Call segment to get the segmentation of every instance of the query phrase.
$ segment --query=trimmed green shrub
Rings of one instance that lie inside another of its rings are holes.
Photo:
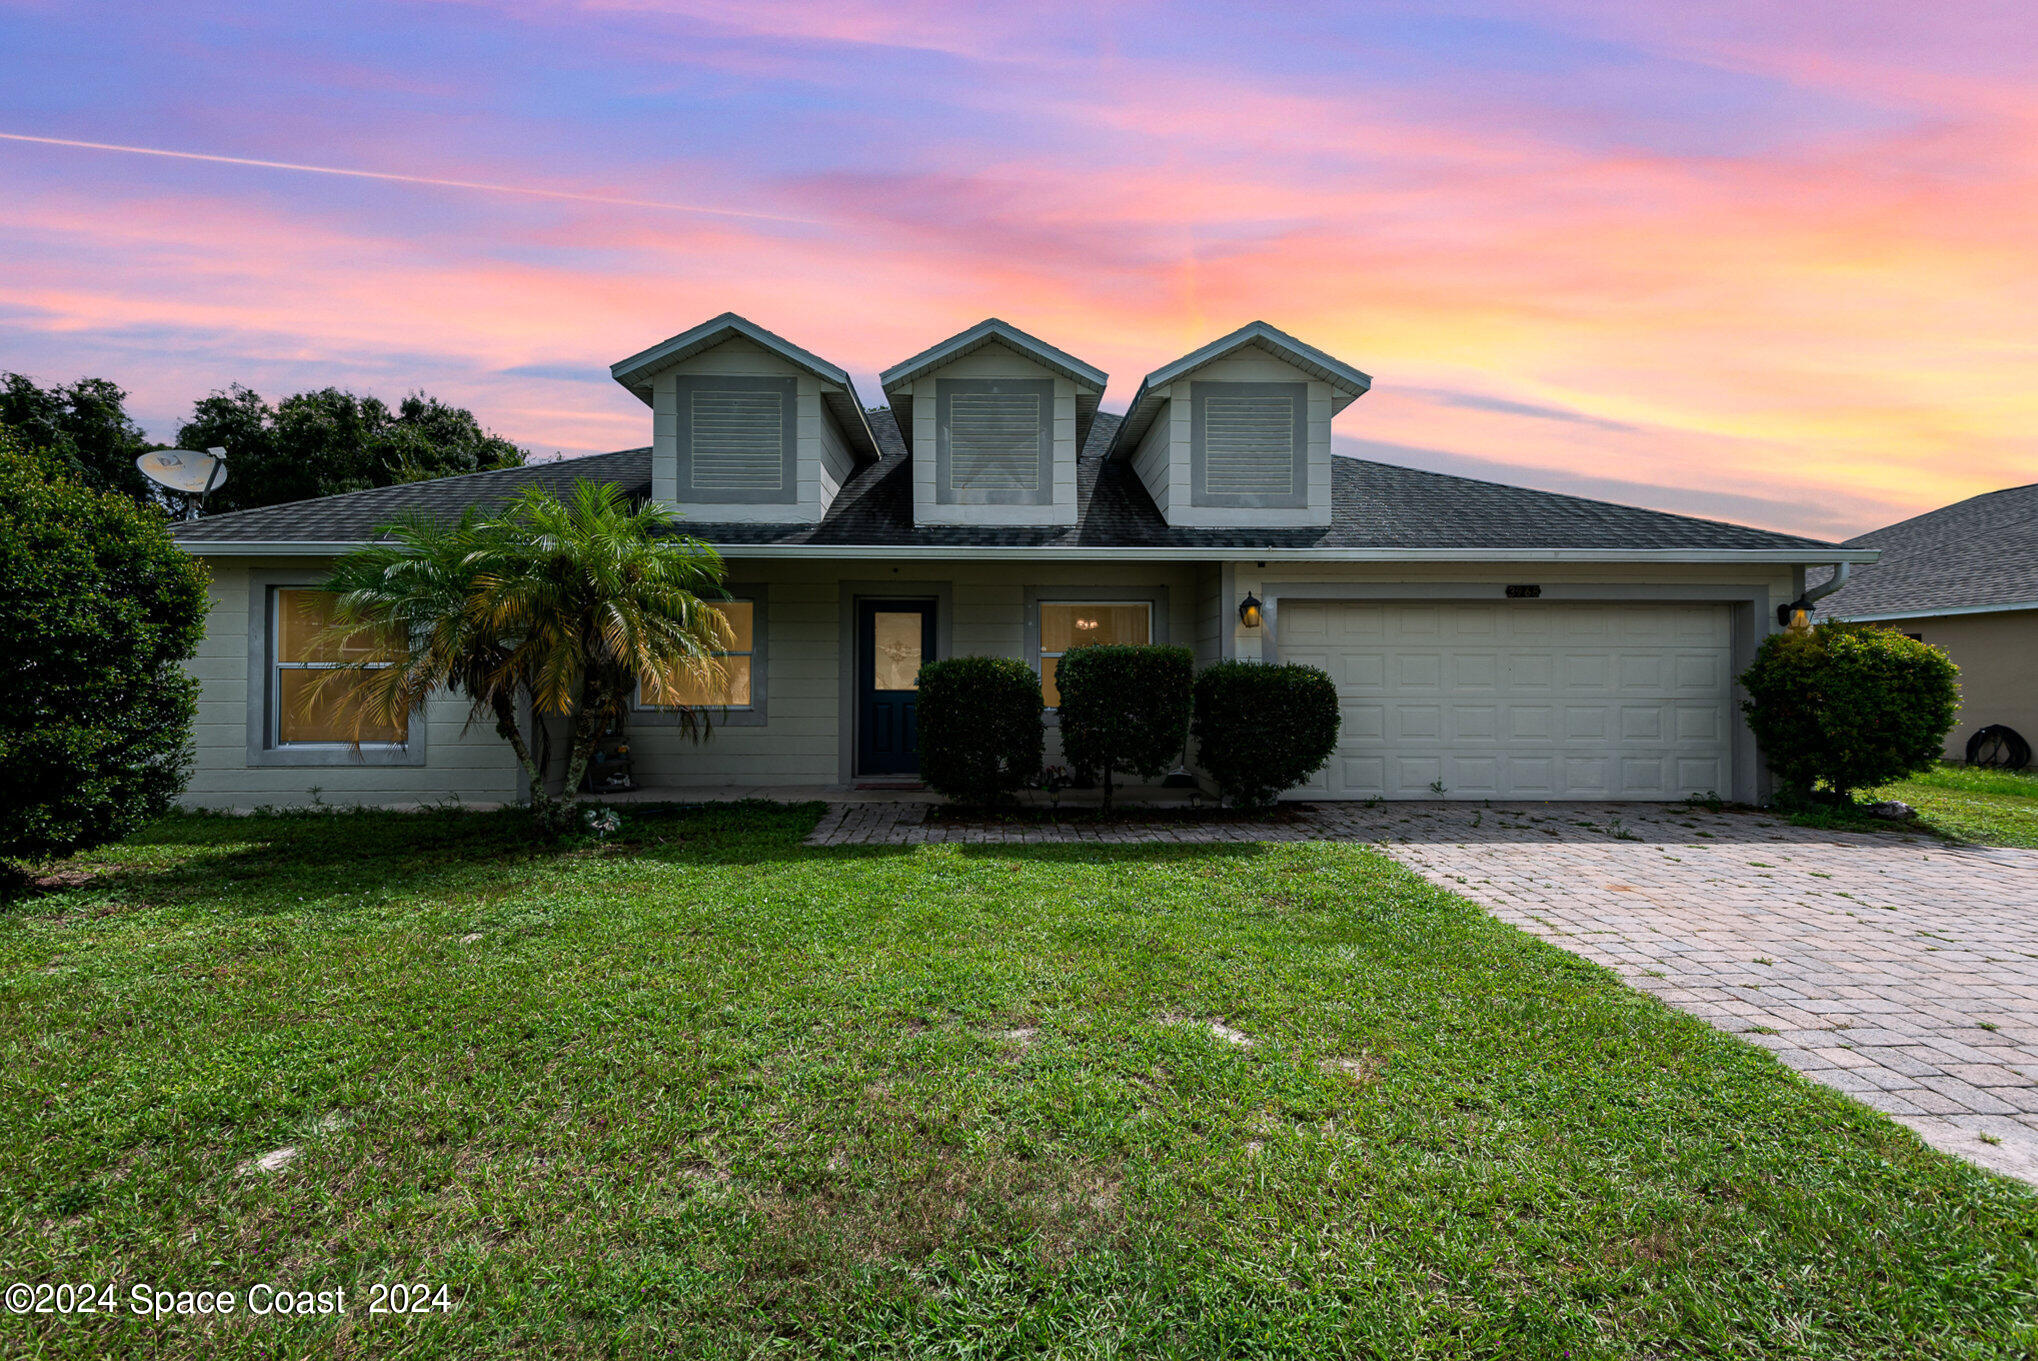
[[[1339,699],[1333,679],[1319,668],[1296,664],[1275,665],[1224,660],[1203,671],[1195,681],[1193,732],[1198,742],[1198,763],[1211,775],[1223,797],[1242,809],[1261,809],[1271,806],[1282,791],[1299,785],[1324,766],[1335,749],[1341,724]]]
[[[1011,659],[970,656],[931,662],[919,671],[918,748],[922,778],[944,796],[967,803],[993,805],[1032,783],[1039,774],[1044,754],[1043,701],[1039,677],[1027,663]]]
[[[1164,776],[1180,757],[1187,739],[1192,705],[1193,657],[1184,647],[1106,644],[1076,648],[1063,655],[1056,673],[1063,747],[1070,765],[1090,778],[1102,778],[1104,808],[1111,808],[1114,772],[1124,770],[1150,780]]]
[[[201,639],[207,602],[204,570],[173,543],[161,515],[119,494],[91,490],[21,452],[12,436],[0,427],[0,630],[0,835],[0,861],[26,862],[61,856],[118,839],[168,809],[186,781],[198,683],[181,668]]]
[[[1944,652],[1887,628],[1834,622],[1770,635],[1740,680],[1750,696],[1743,706],[1768,766],[1782,784],[1785,797],[1806,801],[1823,789],[1835,799],[1932,768],[1941,757],[1945,737],[1955,723],[1959,702],[1958,669]]]

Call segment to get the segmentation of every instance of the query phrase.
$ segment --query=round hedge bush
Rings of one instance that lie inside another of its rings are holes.
[[[0,636],[0,850],[0,861],[28,862],[65,855],[118,839],[168,809],[186,781],[198,683],[182,669],[202,637],[207,602],[204,570],[174,544],[160,515],[121,495],[90,490],[22,452],[4,429],[0,432]]]
[[[1318,668],[1296,664],[1274,665],[1224,660],[1206,669],[1196,680],[1194,732],[1198,745],[1198,762],[1217,784],[1221,796],[1240,808],[1263,809],[1272,805],[1282,791],[1300,785],[1326,764],[1335,749],[1342,721],[1337,691],[1330,676]]]
[[[1844,802],[1856,790],[1877,786],[1932,768],[1941,758],[1945,737],[1955,724],[1959,703],[1958,670],[1944,652],[1888,628],[1834,622],[1773,634],[1761,645],[1753,664],[1739,679],[1749,695],[1743,706],[1765,759],[1787,799],[1805,800],[1821,794]]]
[[[944,796],[966,803],[992,805],[1035,782],[1044,755],[1043,702],[1039,676],[1022,660],[971,656],[941,660],[924,665],[919,675],[918,748],[922,779]]]
[[[1103,782],[1103,807],[1112,807],[1114,773],[1123,769],[1150,780],[1166,775],[1183,753],[1191,717],[1194,663],[1189,649],[1177,646],[1102,644],[1074,648],[1063,656],[1056,672],[1063,748],[1071,767]]]

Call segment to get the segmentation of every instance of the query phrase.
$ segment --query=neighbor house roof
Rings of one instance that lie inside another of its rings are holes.
[[[861,403],[848,372],[737,314],[729,311],[610,366],[613,378],[649,405],[653,402],[652,381],[656,374],[734,338],[747,339],[820,381],[823,404],[827,406],[859,459],[875,459],[878,452]]]
[[[1317,527],[1194,529],[1168,526],[1129,463],[1105,457],[1120,418],[1100,413],[1078,465],[1078,522],[1071,526],[1026,527],[915,525],[910,455],[889,412],[873,411],[869,421],[882,457],[854,472],[821,522],[805,524],[683,522],[686,531],[740,554],[938,555],[969,549],[1025,555],[1037,551],[1088,551],[1146,556],[1201,556],[1220,551],[1315,558],[1517,557],[1521,558],[1658,556],[1702,560],[1719,557],[1805,562],[1834,562],[1835,545],[1720,522],[1343,457],[1333,459],[1333,522]],[[469,506],[497,507],[528,485],[564,492],[581,477],[617,482],[637,497],[650,494],[650,452],[636,449],[352,493],[214,516],[175,527],[177,540],[196,553],[304,552],[365,542],[407,510],[452,518]]]
[[[1110,457],[1129,457],[1164,403],[1160,391],[1214,362],[1247,348],[1258,348],[1329,385],[1334,393],[1333,416],[1371,388],[1370,376],[1263,321],[1254,321],[1146,375],[1135,394],[1110,449]]]
[[[1881,559],[1872,566],[1854,568],[1846,586],[1817,603],[1818,612],[1826,617],[1869,620],[2038,608],[2038,483],[1986,493],[1850,539],[1846,546],[1881,549]]]
[[[902,390],[921,376],[987,345],[1002,344],[1054,373],[1071,380],[1075,387],[1076,439],[1079,448],[1086,447],[1101,396],[1108,382],[1108,374],[1000,319],[989,318],[884,371],[879,378],[908,449],[912,440],[912,393]]]

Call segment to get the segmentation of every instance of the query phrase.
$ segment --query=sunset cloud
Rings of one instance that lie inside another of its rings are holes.
[[[1120,407],[1143,373],[1223,331],[1261,316],[1366,368],[1377,384],[1336,426],[1349,452],[1835,536],[2038,476],[2038,398],[2030,317],[2038,314],[2038,45],[2007,8],[1879,6],[1455,5],[1451,10],[1030,7],[588,2],[221,9],[0,7],[0,42],[20,58],[0,106],[0,139],[0,365],[56,379],[101,372],[130,388],[150,429],[166,437],[197,396],[236,380],[273,394],[328,382],[391,394],[422,385],[542,453],[621,447],[649,437],[641,405],[605,379],[605,364],[721,310],[734,309],[849,367],[871,399],[877,370],[986,315],[1002,315],[1110,371],[1105,407]]]

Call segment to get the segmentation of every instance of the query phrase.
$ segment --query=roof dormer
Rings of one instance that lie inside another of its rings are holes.
[[[818,522],[855,468],[880,456],[848,372],[735,314],[726,313],[612,366],[612,376],[653,409],[652,497],[702,522]]]
[[[913,460],[915,520],[918,524],[1050,525],[1076,523],[1076,459],[1092,425],[1107,379],[1106,373],[993,317],[882,373],[881,382]]]
[[[1149,374],[1138,389],[1106,456],[1130,460],[1168,524],[1187,527],[1307,526],[1331,523],[1331,419],[1371,387],[1368,375],[1258,320]]]

